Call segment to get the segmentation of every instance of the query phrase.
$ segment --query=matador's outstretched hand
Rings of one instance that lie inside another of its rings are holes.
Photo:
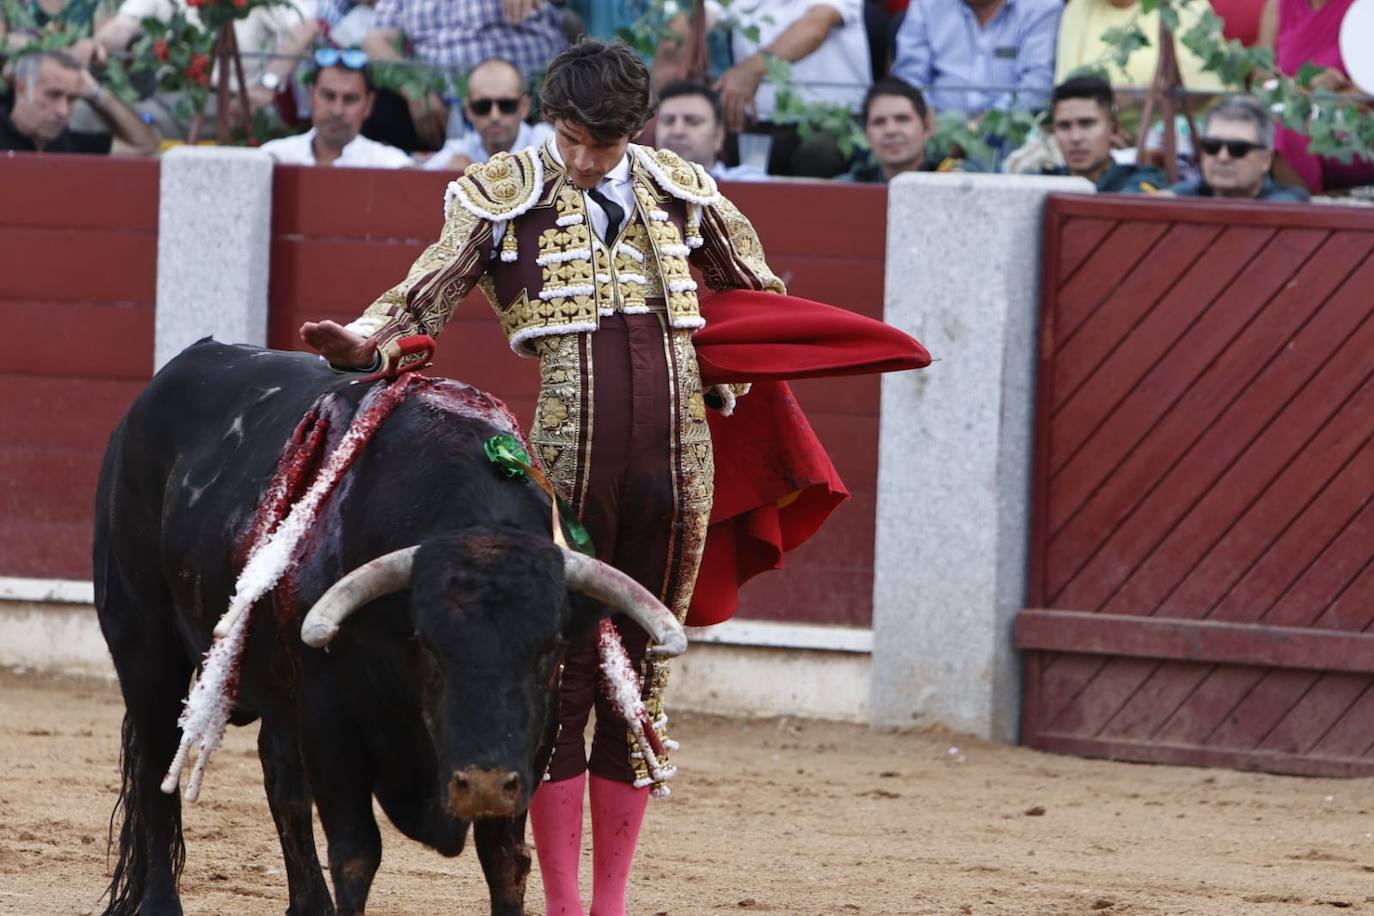
[[[305,322],[300,329],[300,338],[334,366],[366,369],[376,363],[377,345],[371,338],[365,338],[329,319],[319,322]]]

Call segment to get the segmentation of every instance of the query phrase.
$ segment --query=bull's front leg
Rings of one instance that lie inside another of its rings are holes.
[[[526,882],[531,866],[531,858],[528,846],[524,842],[526,815],[522,814],[516,817],[480,819],[473,822],[475,845],[490,892],[492,916],[523,916]]]
[[[364,913],[370,887],[381,860],[381,836],[372,810],[372,779],[367,750],[353,723],[338,708],[327,694],[331,683],[320,677],[308,687],[302,709],[312,710],[314,715],[303,715],[300,721],[301,747],[310,786],[326,837],[335,902],[339,916],[359,916]]]
[[[284,717],[264,717],[259,734],[258,746],[269,804],[282,848],[290,897],[288,916],[322,916],[334,913],[334,907],[316,854],[312,818],[312,799],[306,779],[295,724]]]

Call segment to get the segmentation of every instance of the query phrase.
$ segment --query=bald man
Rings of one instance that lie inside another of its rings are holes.
[[[552,134],[551,128],[545,122],[531,127],[526,121],[530,111],[531,101],[519,70],[511,62],[498,58],[490,58],[477,65],[468,75],[468,90],[463,112],[472,128],[461,137],[452,138],[426,163],[425,168],[464,171],[471,165],[485,163],[497,152],[511,152],[538,146]]]

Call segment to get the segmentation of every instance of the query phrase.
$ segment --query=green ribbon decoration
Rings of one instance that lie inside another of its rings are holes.
[[[531,466],[529,455],[515,437],[510,435],[499,435],[490,438],[484,442],[484,450],[488,460],[497,465],[508,478],[526,477]]]
[[[560,519],[572,546],[583,554],[594,557],[595,553],[589,533],[566,504],[555,492],[545,476],[533,466],[528,454],[517,438],[511,435],[498,435],[490,438],[484,442],[484,451],[488,459],[508,478],[525,478],[534,480],[556,503]]]

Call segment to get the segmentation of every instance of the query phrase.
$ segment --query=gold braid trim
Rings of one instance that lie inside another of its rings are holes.
[[[656,183],[665,191],[677,198],[696,205],[711,206],[722,200],[715,181],[701,165],[689,162],[674,152],[631,144],[632,156],[653,176]]]
[[[384,293],[349,327],[374,338],[382,355],[384,368],[389,367],[395,356],[393,344],[398,338],[420,333],[436,336],[444,329],[458,305],[486,270],[492,235],[491,225],[460,206],[451,209],[438,240],[427,248],[412,265],[403,281]]]
[[[728,199],[721,197],[715,205],[704,208],[702,216],[703,245],[692,252],[691,260],[701,271],[708,286],[714,290],[745,289],[786,293],[786,287],[767,264],[762,245],[752,224]]]
[[[527,149],[513,154],[504,152],[495,154],[487,163],[471,166],[462,177],[450,183],[445,198],[445,214],[449,215],[455,203],[481,218],[499,222],[507,221],[525,212],[533,206],[543,189],[543,167],[540,159],[533,150]]]

